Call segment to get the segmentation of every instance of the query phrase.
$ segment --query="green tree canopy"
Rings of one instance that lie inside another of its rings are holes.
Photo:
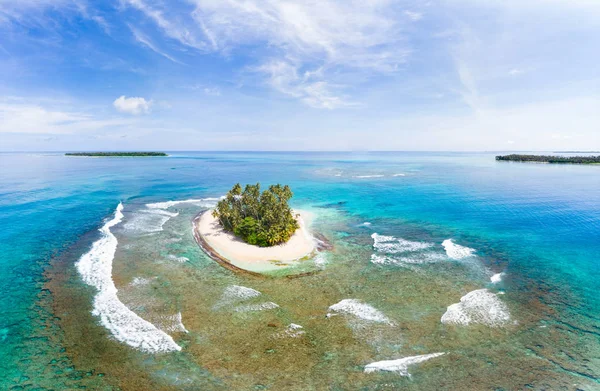
[[[213,215],[225,230],[233,233],[247,243],[264,247],[285,243],[292,237],[299,225],[288,204],[293,194],[289,186],[273,185],[261,193],[259,182],[255,185],[246,185],[242,191],[242,186],[238,183],[229,191],[223,200],[219,201],[214,211]]]

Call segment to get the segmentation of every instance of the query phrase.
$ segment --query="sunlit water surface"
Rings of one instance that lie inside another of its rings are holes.
[[[600,266],[600,167],[588,166],[498,163],[491,154],[415,153],[175,153],[167,158],[68,158],[58,154],[0,154],[0,266],[0,389],[95,389],[272,390],[437,389],[460,390],[600,390]],[[326,236],[334,248],[302,262],[295,270],[281,270],[263,278],[227,271],[201,252],[192,235],[192,220],[235,183],[287,183],[294,190],[293,207],[309,210],[316,216],[311,229]],[[108,235],[118,243],[110,272],[118,293],[114,298],[130,316],[105,326],[98,292],[75,265]],[[152,349],[130,346],[139,336],[118,322],[135,319],[148,323],[161,338],[171,339],[170,352],[149,353]],[[364,372],[368,363],[442,353],[391,372]],[[97,230],[117,217],[120,202],[123,216],[105,233]],[[318,272],[294,279],[286,276],[309,270]],[[466,297],[471,304],[446,308]],[[165,201],[196,201],[155,205]]]

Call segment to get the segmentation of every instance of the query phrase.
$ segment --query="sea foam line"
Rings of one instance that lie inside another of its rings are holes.
[[[373,233],[371,236],[374,242],[373,247],[378,251],[388,253],[394,253],[415,252],[433,247],[432,243],[410,241],[402,238],[397,238],[393,236],[389,236]]]
[[[101,238],[94,242],[91,249],[80,258],[76,264],[77,269],[85,283],[96,288],[98,291],[94,298],[92,314],[100,317],[102,325],[108,329],[117,340],[147,353],[155,353],[175,351],[180,351],[181,347],[174,342],[173,338],[136,314],[124,305],[117,296],[118,291],[112,279],[112,264],[118,244],[118,239],[111,233],[110,228],[120,223],[124,216],[122,212],[124,206],[120,202],[113,218],[100,228]]]
[[[408,366],[420,363],[436,357],[444,355],[446,353],[434,353],[430,354],[406,357],[400,359],[394,360],[389,360],[374,362],[369,364],[365,366],[364,371],[366,373],[376,372],[380,371],[393,372],[398,372],[402,376],[406,376],[410,377],[411,375],[408,371]]]
[[[152,203],[146,204],[146,207],[150,209],[167,209],[171,207],[175,206],[179,204],[196,204],[203,207],[213,207],[217,204],[215,203],[221,199],[219,198],[205,198],[201,199],[176,200],[162,202]]]

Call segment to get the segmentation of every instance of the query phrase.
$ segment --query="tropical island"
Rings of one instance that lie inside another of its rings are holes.
[[[163,152],[72,152],[70,153],[65,153],[65,156],[92,157],[164,157],[169,155]]]
[[[260,184],[241,186],[238,182],[218,203],[215,208],[204,212],[197,217],[194,223],[194,232],[196,239],[205,252],[220,263],[227,267],[232,265],[236,268],[253,271],[262,271],[282,266],[288,266],[301,259],[309,256],[317,249],[316,242],[306,226],[310,223],[310,214],[304,211],[292,210],[288,203],[293,194],[289,186],[273,185],[261,192]]]
[[[557,164],[600,164],[600,156],[564,156],[542,155],[528,155],[510,154],[512,155],[496,156],[497,161],[526,162],[546,163]]]

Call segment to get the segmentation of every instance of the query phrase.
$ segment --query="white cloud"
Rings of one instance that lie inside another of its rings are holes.
[[[76,110],[58,108],[51,104],[47,105],[30,102],[28,100],[13,97],[0,99],[0,133],[26,133],[49,134],[70,134],[85,131],[92,131],[112,127],[128,125],[131,121],[120,119],[100,119],[90,114]],[[60,107],[65,105],[61,102]]]
[[[77,14],[85,19],[91,20],[101,27],[105,33],[110,34],[110,25],[100,13],[90,7],[86,0],[0,0],[0,27],[7,26],[38,26],[48,30],[52,30],[56,29],[58,25],[56,21],[47,17],[46,10],[59,10],[61,17]]]
[[[320,72],[307,72],[300,76],[297,67],[290,63],[285,61],[274,61],[261,67],[258,69],[268,75],[269,79],[269,83],[272,87],[280,92],[299,99],[309,106],[316,108],[331,109],[354,105],[333,93],[334,86],[322,80],[317,76]]]
[[[404,13],[407,17],[413,21],[417,21],[422,19],[423,15],[422,13],[414,11],[406,10],[405,9]]]
[[[217,87],[205,87],[203,90],[204,93],[209,96],[220,96],[221,94],[221,90]]]
[[[268,0],[189,0],[195,7],[191,14],[181,13],[147,0],[123,0],[155,22],[167,37],[173,39],[186,46],[195,48],[205,52],[213,51],[228,55],[237,50],[247,53],[246,47],[263,47],[254,60],[260,64],[251,69],[262,71],[267,76],[266,83],[281,92],[298,98],[312,107],[333,108],[345,106],[343,94],[334,93],[334,89],[340,91],[346,86],[336,80],[342,75],[373,74],[391,73],[408,60],[410,49],[402,32],[402,11],[394,0],[292,0],[288,1]],[[420,18],[421,14],[408,10],[406,14],[411,20]],[[311,74],[310,80],[305,80],[300,74]]]
[[[176,21],[172,21],[165,15],[164,11],[157,9],[150,5],[144,0],[123,0],[121,1],[139,10],[156,23],[161,30],[170,38],[175,40],[187,46],[198,49],[206,49],[207,45],[203,40],[198,38],[196,33],[187,29],[184,25]]]
[[[113,103],[116,110],[120,112],[129,114],[134,115],[146,114],[150,112],[150,108],[152,104],[152,100],[148,101],[144,98],[140,97],[132,97],[128,98],[123,95],[116,99]]]

